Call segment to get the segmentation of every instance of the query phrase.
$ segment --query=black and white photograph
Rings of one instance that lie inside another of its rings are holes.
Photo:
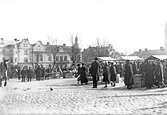
[[[167,0],[0,0],[0,115],[60,115],[64,114],[71,115],[111,115],[137,115],[149,115],[153,114],[156,115],[167,114]]]

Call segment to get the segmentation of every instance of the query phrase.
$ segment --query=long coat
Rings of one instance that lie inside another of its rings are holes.
[[[109,75],[109,67],[106,65],[104,65],[103,68],[103,82],[109,82],[109,77],[108,79]]]
[[[94,61],[91,65],[90,72],[91,76],[94,77],[93,79],[99,80],[99,72],[100,66],[98,62]]]
[[[133,79],[134,81],[133,76],[133,69],[131,64],[125,64],[125,66],[124,73],[125,73],[124,77],[124,81],[125,85],[130,86],[128,85],[133,85],[134,83]]]
[[[116,81],[116,75],[117,75],[115,66],[113,65],[111,65],[110,70],[110,80],[114,82]]]
[[[81,83],[87,83],[88,81],[86,74],[86,67],[81,67],[80,73],[80,77]]]
[[[148,87],[152,86],[154,82],[154,76],[155,72],[154,74],[155,66],[156,65],[152,65],[148,63],[147,63],[145,64],[144,65],[144,74],[145,82],[145,86]]]
[[[35,71],[36,75],[36,80],[40,80],[42,75],[42,71],[40,67],[37,67]]]

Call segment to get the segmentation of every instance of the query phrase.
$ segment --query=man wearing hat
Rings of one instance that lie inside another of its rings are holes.
[[[99,71],[100,66],[98,60],[97,56],[94,60],[94,62],[92,62],[90,70],[90,73],[93,78],[93,88],[97,88],[97,84]]]

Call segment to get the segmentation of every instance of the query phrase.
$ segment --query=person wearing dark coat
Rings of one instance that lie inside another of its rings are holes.
[[[78,85],[81,80],[80,73],[81,75],[81,68],[80,64],[77,64],[77,74],[76,72],[77,79],[77,83]]]
[[[98,58],[95,58],[94,62],[92,62],[90,70],[90,73],[93,79],[93,88],[97,88],[97,82],[99,78],[98,79],[99,75],[99,71],[100,67],[98,60]]]
[[[108,79],[109,75],[109,68],[107,63],[104,63],[102,70],[103,68],[103,82],[105,82],[105,84],[104,88],[106,88],[108,83],[109,83],[109,77]]]
[[[31,82],[33,74],[33,70],[30,66],[28,70],[27,69],[27,74],[28,82]]]
[[[164,77],[163,72],[163,66],[161,62],[157,62],[155,68],[154,73],[155,71],[155,78],[156,84],[158,87],[159,88],[164,85],[164,79],[163,75]]]
[[[41,77],[44,81],[45,77],[45,69],[41,63]]]
[[[147,62],[149,61],[147,59],[145,64],[143,64],[144,77],[145,79],[145,84],[146,88],[150,88],[149,89],[153,87],[154,80],[154,76],[155,64],[151,64],[151,62]]]
[[[124,82],[127,87],[127,89],[131,89],[133,84],[134,84],[134,83],[133,79],[134,81],[133,76],[133,70],[132,65],[131,65],[129,60],[127,60],[125,65],[124,74],[125,74],[124,77]]]
[[[36,80],[40,80],[42,75],[41,69],[39,65],[38,64],[35,71],[36,75]]]
[[[136,62],[133,62],[132,66],[133,68],[133,73],[136,74],[137,74],[137,66]]]
[[[84,64],[83,63],[80,71],[80,75],[81,85],[83,85],[83,83],[87,84],[88,82],[88,80],[86,74],[86,68]]]
[[[110,68],[110,78],[111,84],[114,88],[116,81],[116,74],[117,76],[115,65],[114,67],[113,63],[111,63]]]
[[[21,71],[22,81],[23,82],[25,82],[27,75],[27,67],[25,65]]]

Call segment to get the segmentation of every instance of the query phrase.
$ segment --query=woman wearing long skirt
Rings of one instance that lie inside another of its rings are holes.
[[[82,64],[80,75],[81,85],[83,85],[83,83],[87,84],[88,82],[88,80],[86,74],[86,69],[85,64]]]

